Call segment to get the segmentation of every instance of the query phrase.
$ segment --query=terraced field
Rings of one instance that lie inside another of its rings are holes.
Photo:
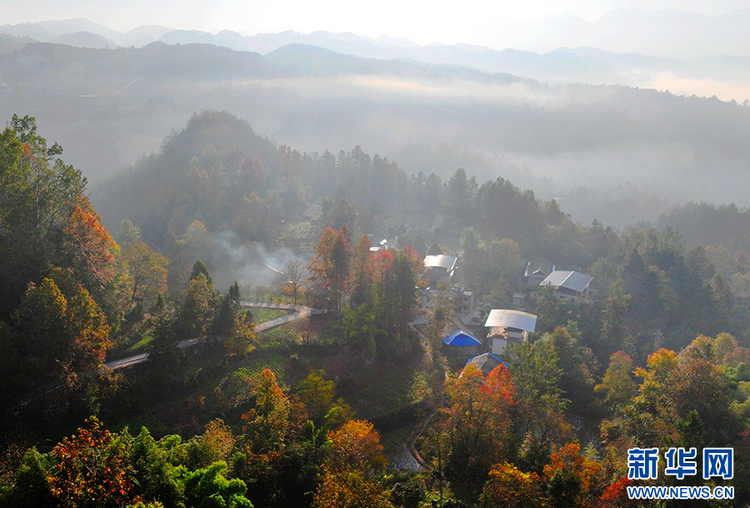
[[[250,308],[256,323],[257,324],[263,323],[286,315],[290,313],[290,311],[283,309],[257,308]]]
[[[218,407],[223,410],[234,408],[246,403],[251,400],[258,385],[261,372],[267,368],[273,372],[279,385],[283,388],[288,388],[286,381],[286,371],[284,367],[285,356],[277,354],[257,356],[243,364],[244,365],[231,372],[221,379],[214,389],[211,398],[216,400]]]
[[[274,354],[272,355],[255,357],[248,365],[244,366],[244,368],[253,378],[257,378],[265,368],[269,368],[276,376],[277,380],[280,385],[286,385],[285,381],[286,377],[286,371],[284,365],[286,358],[279,354]]]

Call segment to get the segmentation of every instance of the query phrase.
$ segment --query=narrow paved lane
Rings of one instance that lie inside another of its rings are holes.
[[[268,330],[299,319],[307,318],[314,314],[321,314],[325,312],[320,310],[299,305],[273,304],[261,303],[242,301],[241,306],[249,308],[266,308],[288,310],[294,311],[286,315],[256,325],[255,330],[258,333]],[[106,363],[105,366],[112,370],[116,370],[128,367],[148,361],[148,353],[144,353],[134,356]],[[178,347],[184,349],[195,345],[199,343],[202,339],[190,339],[179,342]]]

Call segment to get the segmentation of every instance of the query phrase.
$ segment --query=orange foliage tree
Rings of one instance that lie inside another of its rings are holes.
[[[394,259],[394,254],[390,251],[384,250],[380,250],[370,257],[367,266],[367,270],[370,274],[372,281],[381,285],[385,285],[388,273],[392,270]]]
[[[685,446],[729,446],[744,428],[730,408],[730,382],[724,374],[714,352],[715,339],[699,336],[678,354],[673,351],[662,349],[649,356],[646,368],[636,369],[636,375],[643,378],[638,394],[629,406],[626,414],[629,433],[640,446],[674,446],[678,444]]]
[[[548,493],[553,506],[571,506],[592,507],[597,505],[601,492],[601,465],[597,462],[580,455],[580,445],[573,443],[569,443],[560,448],[558,452],[552,453],[550,463],[544,467],[544,474],[548,483]]]
[[[634,508],[641,505],[642,501],[629,498],[627,491],[627,486],[634,485],[634,481],[623,478],[606,487],[602,495],[598,506],[601,508]]]
[[[382,452],[383,448],[379,441],[379,435],[370,422],[359,420],[346,422],[340,429],[328,433],[328,437],[331,443],[331,452],[323,467],[323,478],[313,498],[313,508],[387,508],[392,506],[388,499],[388,492],[372,477],[372,473],[383,468],[386,462]]]
[[[474,482],[484,479],[492,464],[498,463],[509,453],[506,448],[511,436],[511,421],[509,410],[514,404],[513,396],[515,389],[506,365],[497,366],[485,379],[481,370],[471,363],[464,370],[446,381],[446,392],[450,400],[450,406],[442,410],[442,419],[439,426],[440,435],[439,441],[446,441],[448,449],[445,469],[446,477],[450,480]]]
[[[115,275],[115,254],[118,250],[118,246],[103,226],[100,218],[86,197],[80,197],[79,202],[69,219],[64,231],[66,238],[64,249],[67,254],[79,280],[83,281],[88,290],[92,290],[102,286],[111,281]]]
[[[114,439],[112,435],[94,416],[86,421],[85,427],[79,429],[78,434],[63,440],[50,452],[57,462],[52,474],[47,479],[52,494],[64,506],[79,508],[88,507],[110,507],[125,506],[134,501],[132,493],[133,488],[132,473],[127,463],[124,445]]]
[[[325,473],[313,499],[312,508],[394,508],[388,500],[388,493],[377,481],[366,478],[361,471],[354,469],[348,469],[338,472],[329,471],[324,468]]]
[[[482,495],[482,506],[489,508],[534,508],[544,506],[544,499],[541,480],[535,472],[525,473],[507,461],[493,466],[489,473],[490,479],[485,485]]]
[[[385,466],[386,461],[382,453],[383,447],[379,441],[379,434],[373,427],[372,423],[362,420],[352,420],[345,423],[340,429],[330,432],[328,437],[332,443],[332,451],[327,464],[331,471],[342,471],[348,468],[352,468],[368,472],[380,469]]]
[[[68,302],[68,323],[75,348],[73,368],[91,370],[99,368],[105,359],[107,350],[112,344],[109,339],[110,329],[105,316],[96,303],[85,289],[81,288]]]
[[[235,440],[230,428],[220,419],[215,419],[206,425],[204,433],[200,439],[206,451],[208,462],[225,461],[229,458],[235,443]]]

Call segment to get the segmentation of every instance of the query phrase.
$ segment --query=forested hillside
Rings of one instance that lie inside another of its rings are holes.
[[[117,325],[115,288],[117,245],[101,223],[85,192],[86,180],[78,170],[60,160],[62,149],[57,143],[50,145],[39,135],[33,118],[14,116],[2,135],[2,159],[0,195],[0,246],[4,260],[0,273],[0,357],[4,379],[0,395],[5,412],[23,400],[36,397],[48,390],[64,386],[70,397],[68,402],[86,412],[109,382],[105,370],[98,376],[111,342],[111,332]]]
[[[205,113],[192,117],[186,128],[166,139],[160,152],[142,160],[132,171],[120,174],[94,195],[109,225],[129,218],[140,228],[147,242],[169,251],[197,220],[205,226],[209,238],[230,238],[236,247],[253,242],[292,247],[302,252],[316,240],[325,226],[350,228],[352,241],[366,233],[374,239],[399,236],[401,245],[412,244],[423,257],[434,243],[461,258],[459,276],[467,288],[488,296],[494,293],[497,303],[509,303],[509,295],[517,289],[523,262],[540,257],[553,260],[556,265],[592,274],[601,298],[620,277],[628,292],[643,300],[632,306],[634,332],[666,335],[674,346],[686,345],[696,333],[715,334],[725,330],[744,334],[745,320],[731,321],[717,316],[739,316],[747,291],[741,263],[716,263],[714,253],[722,244],[701,243],[690,251],[682,244],[679,229],[669,229],[670,221],[665,218],[659,229],[616,231],[596,221],[586,227],[573,223],[554,201],[541,201],[502,178],[481,183],[460,168],[445,182],[435,174],[408,175],[395,163],[355,148],[349,152],[306,154],[259,137],[246,122],[226,113]],[[212,269],[220,269],[223,246],[204,254]],[[741,249],[726,243],[728,255],[742,257]],[[727,224],[727,230],[742,230]],[[655,321],[641,319],[647,315]]]
[[[625,486],[683,484],[668,474],[649,481],[628,481],[628,449],[658,447],[734,448],[734,479],[687,479],[685,484],[735,488],[733,506],[743,506],[750,498],[747,470],[750,420],[750,255],[742,249],[745,210],[698,205],[672,211],[658,226],[617,230],[597,220],[585,225],[574,222],[554,200],[543,200],[500,176],[484,182],[460,166],[448,177],[404,171],[397,163],[356,146],[345,152],[303,152],[258,134],[248,122],[225,111],[204,111],[165,138],[159,149],[89,193],[82,173],[61,161],[62,149],[39,136],[35,119],[14,117],[0,139],[0,246],[4,259],[0,297],[0,362],[7,381],[1,388],[0,506],[348,506],[629,506]],[[482,371],[442,341],[460,325],[484,341],[487,311],[511,307],[517,292],[526,292],[527,310],[539,318],[532,337],[508,350],[496,367]],[[560,270],[575,270],[593,277],[589,295],[574,301],[557,297],[552,287],[531,287],[523,281],[525,264],[543,257]],[[689,245],[671,225],[672,217],[726,214],[725,234],[737,243],[691,233]],[[441,254],[458,258],[450,285],[428,279],[423,257]],[[458,290],[474,294],[476,313],[464,317],[450,298]],[[269,281],[247,267],[265,263],[275,274]],[[126,367],[104,362],[149,354]],[[430,304],[420,303],[430,285]]]

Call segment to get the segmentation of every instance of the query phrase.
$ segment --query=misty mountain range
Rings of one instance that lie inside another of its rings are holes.
[[[721,54],[750,57],[750,33],[747,28],[750,18],[750,7],[716,17],[670,10],[648,13],[634,9],[623,9],[611,11],[593,23],[568,13],[556,14],[535,23],[496,19],[498,33],[505,34],[504,47],[546,53],[561,48],[592,47],[615,53],[634,53],[671,58],[692,59]],[[0,32],[12,35],[30,37],[39,41],[68,43],[63,38],[73,39],[73,35],[86,32],[100,37],[89,39],[89,47],[142,46],[158,40],[169,44],[208,43],[264,54],[291,43],[309,44],[341,52],[376,58],[412,58],[423,62],[442,54],[438,43],[423,47],[410,40],[383,35],[375,39],[348,33],[314,32],[308,35],[290,31],[277,34],[244,35],[226,29],[215,34],[196,30],[181,30],[159,26],[143,26],[121,33],[85,19],[65,20],[0,26]],[[486,52],[489,48],[461,44],[449,47],[462,52]],[[82,35],[76,45],[85,45]]]
[[[388,60],[403,60],[428,64],[457,65],[492,72],[503,72],[553,83],[617,84],[671,90],[680,94],[714,95],[700,87],[700,79],[743,86],[750,80],[750,32],[746,28],[750,22],[750,9],[744,9],[719,17],[713,17],[673,11],[662,11],[650,14],[635,10],[613,10],[594,24],[567,13],[556,15],[533,24],[498,21],[498,33],[510,34],[503,50],[468,44],[422,46],[410,40],[382,35],[376,39],[349,33],[333,33],[322,31],[306,34],[290,31],[274,34],[243,35],[229,30],[212,33],[195,30],[182,30],[159,26],[140,26],[123,34],[85,19],[76,19],[0,26],[0,54],[11,52],[32,41],[51,42],[89,48],[141,47],[157,41],[172,45],[200,43],[265,54],[290,44],[304,44],[358,57]],[[719,98],[743,101],[750,98],[750,92],[718,89]]]
[[[418,46],[410,42],[382,37],[376,40],[345,34],[268,34],[249,38],[226,32],[216,34],[174,31],[161,27],[142,27],[128,33],[146,42],[155,38],[175,42],[181,37],[266,41],[263,54],[211,44],[153,42],[145,46],[95,49],[77,47],[72,43],[33,43],[31,36],[82,39],[90,36],[68,30],[97,27],[85,19],[0,27],[15,34],[0,36],[0,115],[6,119],[15,114],[35,116],[47,135],[66,149],[64,159],[82,170],[92,182],[102,181],[155,150],[172,130],[181,128],[193,112],[224,109],[249,121],[257,132],[304,152],[349,151],[355,146],[397,162],[408,174],[433,173],[445,178],[462,166],[481,181],[501,175],[547,199],[557,198],[566,212],[586,223],[595,217],[619,227],[643,219],[655,219],[671,202],[702,201],[750,205],[743,186],[750,184],[749,106],[712,98],[686,97],[632,86],[580,84],[637,81],[667,73],[676,80],[703,82],[707,71],[727,82],[748,82],[750,57],[718,56],[687,60],[613,53],[588,47],[540,54],[514,50],[493,51],[469,46]],[[434,60],[456,59],[443,64],[425,63],[416,58],[375,58],[356,55],[352,48],[379,49],[437,55]],[[317,40],[349,48],[338,52],[318,45],[293,42]],[[119,45],[116,31],[104,31],[91,37],[104,37]]]

